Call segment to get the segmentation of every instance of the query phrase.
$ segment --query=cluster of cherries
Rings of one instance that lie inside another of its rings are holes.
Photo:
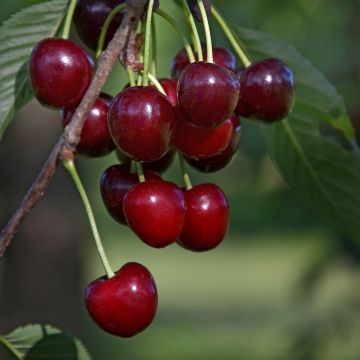
[[[172,79],[159,79],[166,96],[154,86],[128,86],[113,98],[103,93],[96,100],[85,122],[77,149],[78,153],[92,157],[102,156],[116,150],[121,163],[110,167],[102,174],[100,189],[105,206],[112,217],[121,224],[128,225],[148,246],[162,248],[176,242],[181,246],[192,251],[207,251],[219,245],[225,237],[229,222],[229,207],[224,193],[217,185],[208,183],[184,189],[171,182],[163,180],[161,175],[173,161],[176,151],[191,166],[203,172],[217,171],[229,164],[238,149],[241,131],[239,116],[273,122],[285,118],[293,106],[294,88],[292,73],[284,63],[274,59],[261,60],[246,68],[236,68],[235,56],[227,48],[213,47],[214,63],[200,61],[190,62],[184,49],[177,54],[172,65]],[[104,277],[96,280],[87,287],[85,298],[87,308],[91,316],[101,328],[110,333],[123,337],[130,337],[146,328],[154,318],[157,306],[157,292],[155,283],[149,271],[142,265],[135,263],[127,263],[111,278]],[[61,109],[64,127],[69,122],[91,81],[94,65],[86,51],[72,41],[59,38],[48,38],[41,41],[33,50],[30,60],[30,77],[35,96],[45,106]],[[82,41],[91,48],[96,47],[101,27],[111,10],[122,1],[102,0],[91,1],[79,0],[75,15],[75,24]],[[122,18],[121,12],[114,20],[107,35],[110,40]],[[142,163],[143,173],[140,177],[132,171],[134,162]],[[205,46],[203,52],[206,57]]]

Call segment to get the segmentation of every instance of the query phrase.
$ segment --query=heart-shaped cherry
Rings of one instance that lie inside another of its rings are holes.
[[[124,89],[113,100],[109,108],[108,121],[111,135],[116,145],[121,151],[134,160],[139,161],[154,161],[158,160],[162,157],[170,150],[172,133],[175,125],[174,113],[173,108],[165,96],[153,87],[147,87],[137,86]]]
[[[115,220],[124,225],[127,225],[123,209],[123,200],[128,190],[133,186],[139,182],[138,175],[130,172],[130,165],[126,164],[121,165],[115,165],[108,168],[102,175],[100,181],[100,189],[103,201],[109,213]],[[154,180],[161,179],[160,175],[155,172],[147,169],[144,173],[146,180]]]
[[[82,129],[80,141],[76,148],[78,153],[92,157],[100,157],[108,154],[115,149],[115,145],[111,137],[108,126],[107,118],[108,110],[112,98],[102,92],[93,105],[86,119]],[[76,109],[72,109],[70,110],[63,110],[62,114],[63,128],[67,125],[71,119]]]
[[[88,311],[93,320],[105,331],[114,335],[127,338],[133,336],[142,331],[149,326],[155,316],[158,300],[156,285],[150,272],[143,265],[136,263],[126,263],[112,278],[102,277],[90,283],[85,292],[85,303]]]
[[[36,45],[31,54],[29,64],[29,73],[32,86],[35,96],[39,102],[46,106],[57,108],[72,108],[78,105],[89,85],[92,77],[93,67],[87,54],[83,49],[72,41],[59,38],[46,38]]]
[[[220,244],[224,238],[227,232],[229,223],[229,209],[226,197],[222,190],[217,186],[213,184],[201,184],[185,192],[186,214],[183,229],[178,242],[184,248],[194,251],[206,251],[214,248]]]
[[[175,242],[178,238],[182,230],[185,213],[185,205],[183,192],[178,186],[172,183],[161,180],[156,180],[135,184],[126,194],[124,200],[124,213],[129,226],[144,242],[150,246],[157,248],[163,248]]]

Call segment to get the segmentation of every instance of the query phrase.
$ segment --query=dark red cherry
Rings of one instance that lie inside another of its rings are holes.
[[[219,154],[208,158],[198,159],[198,160],[185,157],[185,159],[191,166],[200,171],[208,173],[217,171],[221,170],[227,166],[231,162],[235,155],[238,149],[240,143],[241,135],[241,129],[240,122],[239,118],[234,114],[230,119],[232,123],[233,128],[230,142],[228,146]]]
[[[187,0],[187,2],[191,11],[193,15],[198,21],[203,22],[202,17],[197,0]],[[208,17],[212,16],[211,15],[211,11],[212,1],[210,0],[203,0],[203,3]]]
[[[222,123],[233,114],[238,101],[239,91],[239,82],[236,75],[226,69],[214,64],[202,62],[198,62],[189,65],[185,68],[180,77],[178,83],[178,97],[179,107],[189,121],[195,125],[203,127],[213,127]]]
[[[219,66],[227,69],[235,72],[236,66],[236,59],[233,53],[229,49],[221,47],[214,47],[213,50],[214,63]],[[178,52],[178,53],[175,57],[172,63],[171,73],[173,78],[178,79],[182,71],[186,66],[190,64],[187,54],[184,48]],[[207,50],[206,45],[202,44],[202,50],[204,59],[208,58],[207,57]],[[197,61],[198,59],[197,53],[194,54]]]
[[[164,95],[152,87],[144,87],[138,86],[125,89],[114,98],[110,106],[108,117],[109,128],[114,142],[121,151],[134,160],[141,161],[154,161],[158,160],[166,154],[170,149],[173,130],[175,125],[174,112],[173,108]]]
[[[292,72],[287,65],[276,59],[264,59],[253,64],[242,72],[240,76],[240,95],[236,110],[237,114],[244,117],[253,117],[268,122],[273,122],[278,121],[284,118],[289,114],[293,107],[295,91],[294,86],[294,81]]]
[[[177,109],[176,114],[177,122],[173,140],[176,148],[182,153],[188,157],[195,159],[200,159],[214,156],[220,153],[229,145],[233,130],[233,126],[230,119],[227,120],[220,125],[214,128],[204,128],[195,126],[189,122],[186,119],[179,109]]]
[[[173,79],[168,79],[164,78],[159,80],[160,83],[163,87],[167,96],[168,100],[169,101],[171,105],[176,106],[178,101],[177,100],[177,81]]]
[[[172,183],[161,180],[156,180],[139,183],[131,188],[124,197],[124,212],[129,226],[147,245],[157,248],[163,248],[175,242],[178,238],[182,230],[185,213],[185,205],[183,192],[178,186]]]
[[[72,108],[78,105],[89,85],[92,77],[93,68],[87,53],[79,46],[72,41],[59,38],[48,38],[43,40],[35,46],[30,56],[29,69],[30,78],[34,94],[40,103],[46,106],[57,108]]]
[[[117,6],[125,2],[125,0],[78,0],[74,16],[74,21],[76,29],[80,37],[87,46],[96,51],[99,38],[103,26],[106,19],[112,10]],[[120,12],[115,17],[111,23],[106,36],[104,47],[106,47],[114,35],[123,18],[124,12]]]
[[[107,118],[108,110],[112,97],[103,93],[102,93],[94,103],[86,120],[82,129],[81,138],[77,148],[77,152],[83,155],[94,157],[98,157],[106,155],[115,149],[115,145],[111,137],[108,126]],[[62,120],[64,128],[69,123],[76,109],[70,110],[62,110]]]
[[[109,213],[115,220],[124,225],[127,225],[123,209],[123,200],[128,190],[133,186],[139,182],[138,175],[130,172],[130,165],[123,164],[121,165],[115,165],[108,168],[102,175],[100,181],[100,189],[103,201]],[[154,180],[161,179],[160,175],[153,171],[149,170],[145,170],[144,173],[146,180]]]
[[[111,334],[122,337],[127,338],[131,337],[142,331],[149,326],[154,318],[157,308],[158,298],[156,285],[150,272],[143,265],[136,263],[126,263],[112,278],[102,277],[89,284],[85,292],[85,303],[89,314],[99,327]]]
[[[203,184],[197,186],[192,189],[185,192],[186,212],[184,226],[178,243],[185,248],[194,251],[206,251],[214,248],[220,244],[224,238],[227,232],[229,223],[229,209],[226,197],[222,190],[217,186],[213,184]]]

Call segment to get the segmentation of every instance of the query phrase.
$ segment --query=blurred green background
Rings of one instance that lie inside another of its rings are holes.
[[[127,229],[115,223],[107,214],[99,195],[99,177],[106,167],[117,161],[113,155],[101,160],[78,159],[83,178],[90,195],[111,262],[115,269],[128,261],[141,262],[151,270],[157,283],[159,294],[158,314],[152,326],[135,338],[128,340],[118,339],[102,332],[89,319],[83,307],[83,290],[89,282],[103,273],[79,199],[66,175],[61,169],[45,198],[25,223],[7,254],[0,262],[0,330],[5,333],[18,325],[30,322],[50,322],[81,338],[95,359],[166,359],[323,360],[355,360],[360,358],[360,290],[357,285],[360,279],[360,249],[349,239],[343,237],[302,203],[281,179],[266,153],[262,137],[246,122],[240,154],[226,170],[218,174],[206,175],[191,172],[194,183],[215,182],[223,188],[231,203],[232,220],[228,237],[218,249],[204,254],[190,253],[174,245],[164,250],[149,249]],[[294,45],[335,84],[343,95],[351,113],[359,113],[360,53],[360,0],[228,0],[214,2],[233,24],[262,30]],[[40,108],[34,101],[18,115],[0,146],[0,220],[4,223],[29,185],[61,130],[57,113]],[[160,77],[168,76],[171,59],[181,46],[176,37],[159,18],[157,22]],[[14,0],[0,2],[0,21],[20,8],[38,1]],[[127,81],[124,72],[118,67],[107,85],[107,91],[115,95]],[[161,0],[161,6],[181,21],[182,14],[172,1]],[[180,183],[178,167],[175,163],[164,177]],[[228,45],[214,23],[215,44]]]

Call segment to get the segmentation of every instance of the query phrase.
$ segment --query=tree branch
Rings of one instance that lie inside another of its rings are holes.
[[[120,26],[108,46],[99,59],[98,66],[91,83],[81,102],[69,123],[48,157],[40,172],[27,193],[22,200],[20,205],[1,232],[0,237],[0,257],[2,257],[20,225],[26,216],[34,207],[44,194],[55,173],[60,160],[68,160],[73,158],[76,146],[79,142],[82,128],[86,118],[108,77],[117,59],[122,53],[127,51],[129,43],[134,39],[138,21],[144,13],[148,0],[127,0],[127,8],[126,13]]]

